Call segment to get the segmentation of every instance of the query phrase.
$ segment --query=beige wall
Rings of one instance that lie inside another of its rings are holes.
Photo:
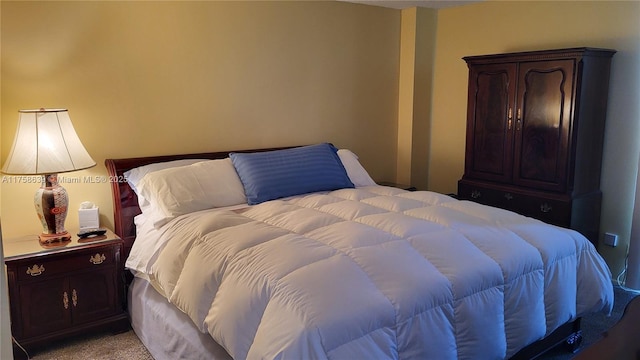
[[[104,159],[111,158],[305,144],[327,141],[354,150],[376,180],[395,180],[396,167],[400,10],[335,2],[8,2],[2,1],[2,160],[6,160],[16,127],[18,109],[45,107],[67,107],[77,132],[98,166],[89,170],[65,174],[71,181],[89,176],[105,176]],[[39,184],[3,184],[2,204],[4,237],[40,231],[32,204],[32,196]],[[112,202],[109,184],[103,183],[63,183],[70,195],[69,229],[77,225],[77,209],[80,202],[88,200],[99,204],[102,225],[112,227]]]
[[[440,10],[438,14],[437,42],[434,76],[432,132],[429,171],[429,189],[442,192],[456,191],[456,182],[462,175],[464,168],[467,68],[462,56],[530,50],[585,46],[610,48],[618,50],[613,60],[601,184],[603,199],[601,232],[612,232],[620,235],[620,245],[615,248],[599,246],[615,277],[622,269],[629,242],[638,158],[640,147],[640,103],[638,96],[640,92],[640,1],[621,2],[610,1],[594,2],[559,1],[547,2],[510,2],[496,1]]]
[[[401,184],[410,184],[421,190],[426,190],[428,186],[428,167],[430,136],[430,118],[432,106],[433,72],[435,44],[435,37],[437,26],[437,10],[424,8],[412,8],[402,10],[402,21],[400,45],[400,56],[398,110],[398,127],[396,181]]]

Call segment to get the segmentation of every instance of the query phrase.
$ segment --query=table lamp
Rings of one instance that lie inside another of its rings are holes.
[[[35,194],[34,203],[37,215],[43,227],[43,232],[39,235],[40,243],[44,245],[60,241],[68,241],[71,237],[65,228],[64,223],[67,215],[68,199],[66,190],[58,184],[57,173],[86,169],[95,166],[96,162],[92,159],[82,144],[75,131],[68,113],[67,109],[41,109],[35,110],[19,110],[19,118],[17,130],[9,156],[2,169],[3,173],[13,175],[41,175],[42,184]]]

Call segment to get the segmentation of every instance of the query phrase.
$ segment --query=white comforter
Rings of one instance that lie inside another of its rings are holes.
[[[577,232],[553,226],[506,211],[427,192],[406,192],[396,188],[378,187],[347,189],[269,202],[235,211],[204,211],[177,218],[163,228],[163,235],[147,269],[153,286],[190,317],[200,330],[208,333],[236,359],[497,359],[509,357],[526,345],[545,336],[564,323],[586,312],[612,310],[613,292],[609,269],[590,243]]]

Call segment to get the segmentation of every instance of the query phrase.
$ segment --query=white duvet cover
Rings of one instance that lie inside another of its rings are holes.
[[[146,272],[155,288],[189,316],[202,332],[207,332],[235,359],[498,359],[513,356],[520,348],[544,337],[560,325],[584,313],[611,310],[614,298],[609,269],[591,244],[577,232],[553,226],[503,210],[458,200],[431,192],[409,192],[387,187],[372,186],[272,201],[238,210],[205,211],[179,217],[163,227],[148,264],[138,266],[138,270]]]

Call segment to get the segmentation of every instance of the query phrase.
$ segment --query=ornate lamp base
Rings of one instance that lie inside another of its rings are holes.
[[[39,235],[39,241],[41,245],[48,245],[52,246],[60,244],[61,245],[68,243],[71,239],[71,235],[65,231],[64,233],[58,234],[47,234],[43,233]]]
[[[43,231],[40,235],[40,243],[49,245],[60,242],[65,243],[72,238],[63,225],[66,219],[68,204],[68,198],[66,190],[57,183],[57,174],[48,174],[44,176],[42,185],[35,194],[34,201],[35,209],[43,227]]]

